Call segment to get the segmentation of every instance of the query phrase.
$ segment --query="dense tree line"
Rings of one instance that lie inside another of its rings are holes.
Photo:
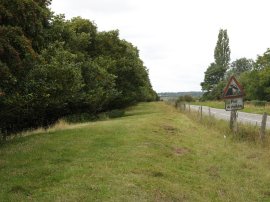
[[[243,87],[245,92],[245,100],[261,100],[270,101],[270,48],[262,55],[257,57],[256,61],[243,57],[236,60],[230,63],[230,56],[229,39],[226,30],[221,29],[219,33],[214,55],[215,62],[211,63],[207,69],[205,73],[204,81],[201,83],[202,89],[204,93],[201,100],[217,100],[222,99],[223,90],[229,79],[233,75],[239,80]]]
[[[128,42],[119,38],[119,34],[117,30],[106,32],[98,32],[96,24],[89,20],[77,17],[67,21],[63,15],[55,15],[48,7],[52,0],[0,0],[0,132],[4,138],[9,134],[39,127],[47,127],[54,123],[60,118],[68,115],[84,113],[95,114],[112,109],[125,107],[141,101],[151,101],[157,99],[157,95],[153,90],[148,75],[148,71],[139,57],[138,49]]]

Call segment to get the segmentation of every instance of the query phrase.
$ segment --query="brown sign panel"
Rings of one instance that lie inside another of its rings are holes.
[[[226,99],[240,98],[244,96],[243,88],[242,87],[239,83],[234,76],[232,76],[229,81],[223,93],[223,98]]]

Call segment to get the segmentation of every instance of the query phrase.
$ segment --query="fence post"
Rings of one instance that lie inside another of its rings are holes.
[[[210,107],[208,108],[209,112],[209,118],[211,116],[211,112]]]
[[[190,112],[190,103],[189,105],[189,114]]]
[[[260,132],[260,137],[261,141],[263,141],[265,137],[266,124],[267,118],[267,113],[264,113],[262,117],[261,127]]]

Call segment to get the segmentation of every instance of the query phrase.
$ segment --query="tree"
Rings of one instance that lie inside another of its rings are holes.
[[[245,95],[246,99],[251,100],[265,100],[270,101],[270,53],[270,49],[268,49],[262,56],[258,56],[256,62],[252,71],[246,71],[240,75],[240,81],[242,84],[244,88],[246,96]]]
[[[34,50],[40,52],[46,44],[45,38],[46,30],[49,25],[49,21],[52,14],[48,7],[52,0],[1,0],[0,7],[0,24],[6,26],[10,26],[20,28],[24,34],[26,38],[30,39]]]
[[[148,72],[142,61],[139,57],[139,53],[138,49],[128,42],[124,40],[119,39],[119,33],[118,29],[113,31],[105,32],[101,32],[97,34],[95,45],[95,54],[101,56],[110,58],[116,63],[109,68],[108,67],[108,72],[116,76],[115,82],[116,86],[115,87],[120,94],[118,96],[111,104],[112,108],[118,107],[122,107],[130,105],[140,101],[148,101],[156,99],[156,94],[153,90],[148,76]]]
[[[230,57],[229,39],[227,34],[227,30],[220,29],[218,36],[218,40],[215,48],[214,55],[215,62],[210,64],[205,73],[204,81],[201,84],[203,91],[207,91],[203,94],[204,99],[219,99],[222,91],[223,82],[225,75],[225,73],[229,67]]]
[[[0,133],[4,140],[7,135],[39,127],[47,127],[63,117],[83,113],[87,113],[90,117],[101,112],[127,106],[140,101],[154,101],[158,95],[152,88],[149,78],[147,69],[140,58],[138,49],[130,43],[120,39],[118,30],[106,32],[98,32],[96,24],[89,20],[78,17],[66,21],[64,15],[58,15],[54,16],[48,7],[52,0],[0,0],[0,7],[0,123]]]
[[[245,72],[250,71],[254,68],[255,64],[255,63],[252,59],[248,59],[244,57],[239,59],[238,59],[232,62],[230,66],[232,67],[226,72],[226,77],[227,79],[231,77],[232,75],[236,76],[240,76],[241,74]]]
[[[265,68],[270,67],[270,48],[268,48],[266,52],[261,56],[258,56],[255,66],[255,67],[257,70],[261,70]]]
[[[220,29],[218,36],[218,40],[216,45],[214,53],[215,63],[217,66],[219,70],[217,76],[221,81],[224,77],[224,75],[227,70],[229,67],[230,58],[230,54],[229,39],[227,34],[227,30]]]
[[[216,76],[219,72],[219,70],[216,64],[215,63],[211,63],[209,67],[207,69],[205,73],[204,83],[203,81],[201,84],[203,92],[204,91],[210,92],[215,86],[219,82],[219,78]]]

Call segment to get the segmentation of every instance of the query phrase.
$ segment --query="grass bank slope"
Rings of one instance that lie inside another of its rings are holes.
[[[160,103],[143,103],[128,110],[125,117],[86,124],[75,128],[38,134],[15,140],[0,147],[0,201],[7,201],[157,201],[270,201],[270,164],[269,151],[265,148],[243,142],[234,142],[229,140],[225,145],[223,134],[192,121],[186,116],[178,112],[170,106]]]

